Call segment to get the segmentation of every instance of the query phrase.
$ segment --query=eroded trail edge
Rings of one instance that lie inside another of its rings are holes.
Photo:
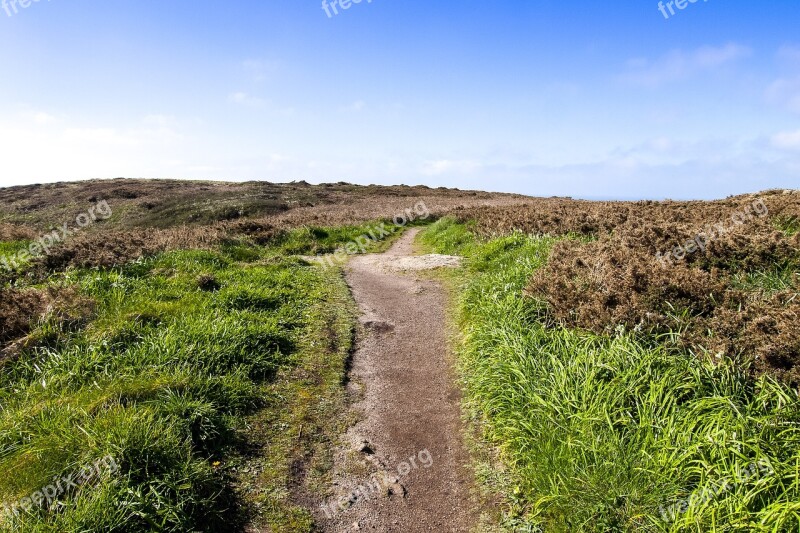
[[[361,312],[362,331],[354,357],[349,387],[359,400],[352,406],[361,419],[347,434],[345,447],[336,455],[335,494],[324,508],[317,509],[318,524],[324,532],[358,531],[409,532],[437,531],[450,532],[469,532],[477,521],[477,509],[468,455],[463,445],[460,412],[460,397],[446,335],[446,292],[437,281],[419,278],[417,271],[456,265],[459,259],[443,256],[413,256],[413,241],[419,229],[410,230],[384,254],[354,257],[346,268],[346,278]]]

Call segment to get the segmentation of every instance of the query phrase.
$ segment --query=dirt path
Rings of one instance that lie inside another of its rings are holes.
[[[477,522],[477,507],[473,495],[472,474],[468,467],[468,456],[462,444],[459,397],[445,334],[446,295],[438,282],[416,278],[413,271],[457,264],[457,258],[429,256],[411,258],[414,238],[419,230],[410,230],[385,254],[354,257],[347,268],[347,280],[362,313],[363,330],[353,362],[350,386],[361,400],[354,407],[362,419],[347,435],[348,446],[338,454],[336,469],[337,499],[330,500],[325,510],[319,510],[318,522],[323,532],[366,531],[395,532],[469,532]]]

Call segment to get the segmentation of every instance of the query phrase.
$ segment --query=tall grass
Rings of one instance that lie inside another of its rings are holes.
[[[268,248],[232,243],[217,251],[181,251],[166,253],[112,269],[71,270],[52,276],[49,286],[75,286],[96,305],[88,325],[65,322],[54,311],[33,328],[28,349],[0,370],[0,531],[62,532],[69,531],[237,531],[251,520],[279,531],[310,531],[314,525],[310,513],[294,502],[288,486],[299,483],[321,485],[330,457],[330,440],[347,420],[335,419],[344,403],[343,380],[353,324],[346,287],[339,273],[286,255],[288,247],[317,251],[319,239],[328,247],[346,243],[362,228],[317,229],[316,233],[289,235],[290,241]],[[19,509],[16,505],[55,481],[107,456],[113,457],[120,470],[102,475],[90,485],[60,493],[56,500]],[[292,466],[306,462],[309,471],[304,479],[292,479]],[[11,515],[2,513],[4,502],[19,512]]]
[[[800,217],[787,215],[779,217],[775,220],[775,224],[778,229],[782,231],[787,235],[791,236],[797,234],[800,230]]]
[[[466,228],[444,219],[432,226],[423,239],[431,246],[450,253],[461,250],[469,259],[461,280],[459,318],[464,340],[460,358],[469,406],[485,421],[485,442],[498,448],[514,482],[505,488],[508,507],[506,526],[515,531],[797,531],[800,526],[800,401],[796,393],[765,377],[753,382],[730,361],[683,354],[653,342],[642,343],[623,332],[612,338],[551,326],[544,305],[521,293],[533,271],[544,264],[555,239],[518,234],[478,243]]]
[[[313,255],[330,254],[363,236],[367,236],[371,234],[377,238],[379,233],[375,228],[382,224],[390,238],[400,233],[402,228],[389,222],[375,221],[371,223],[333,227],[305,226],[291,230],[276,240],[275,247],[282,253],[290,255],[302,254],[307,255]],[[375,240],[368,238],[367,251],[378,251],[386,244],[383,238]]]
[[[19,256],[20,252],[29,248],[30,241],[22,240],[24,241],[0,241],[0,274],[4,273],[8,268],[12,269],[23,268],[30,262],[30,258],[29,254],[23,258]]]

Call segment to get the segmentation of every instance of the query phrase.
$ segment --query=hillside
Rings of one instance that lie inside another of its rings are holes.
[[[357,529],[384,531],[795,531],[800,525],[800,333],[800,191],[772,190],[710,202],[594,202],[418,187],[110,180],[2,189],[0,193],[0,502],[0,531],[193,531],[342,532]]]
[[[348,206],[350,210],[361,209],[370,204],[370,215],[382,208],[370,199],[399,200],[410,198],[436,199],[443,204],[457,205],[462,198],[465,205],[472,205],[483,200],[511,199],[515,196],[443,188],[433,189],[423,186],[361,186],[344,183],[313,185],[303,182],[280,184],[261,182],[235,183],[165,180],[111,179],[0,188],[0,223],[21,225],[41,231],[68,221],[103,199],[111,206],[114,216],[104,224],[116,229],[137,228],[166,228],[183,225],[199,226],[224,221],[270,217],[301,208],[321,208],[327,206]]]

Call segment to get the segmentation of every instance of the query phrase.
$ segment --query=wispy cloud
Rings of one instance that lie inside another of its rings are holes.
[[[771,103],[784,106],[792,112],[800,113],[800,77],[795,78],[781,78],[776,80],[770,84],[766,91],[767,100]]]
[[[45,125],[50,124],[56,121],[55,117],[45,112],[36,112],[33,116],[34,122],[41,125]]]
[[[772,144],[777,148],[787,150],[800,151],[800,129],[795,131],[780,132],[772,137]]]
[[[147,126],[158,127],[160,128],[173,126],[177,123],[177,119],[175,117],[166,115],[158,114],[151,114],[146,116],[142,119],[142,123]]]
[[[275,73],[278,67],[277,63],[273,61],[268,61],[257,59],[248,59],[242,62],[242,68],[252,82],[261,82],[267,80],[269,76]]]
[[[340,112],[359,112],[365,109],[366,103],[362,100],[358,100],[346,106],[339,107]]]
[[[710,71],[735,62],[752,55],[752,50],[747,47],[733,43],[729,43],[720,47],[706,46],[691,51],[673,50],[658,59],[653,61],[643,58],[632,59],[628,63],[628,71],[621,76],[622,81],[632,84],[650,87],[657,87],[669,83],[681,80],[706,71]]]
[[[800,67],[800,45],[784,45],[779,48],[778,53],[778,58],[783,61],[794,65]]]
[[[478,162],[467,160],[461,160],[439,159],[441,160],[428,161],[423,164],[421,170],[421,174],[427,176],[438,176],[452,174],[469,174],[480,169],[482,165]]]
[[[240,91],[229,94],[228,101],[236,105],[253,109],[263,110],[271,115],[287,117],[294,116],[296,111],[294,107],[283,107],[276,105],[273,101],[255,96],[243,91]]]
[[[262,108],[266,106],[266,101],[260,98],[251,95],[245,92],[240,91],[229,94],[229,101],[238,105],[254,108]]]
[[[55,123],[60,119],[49,112],[24,104],[17,106],[17,119],[24,122],[28,125],[33,124],[40,126],[50,125]]]
[[[151,115],[125,125],[100,123],[86,117],[55,116],[45,111],[24,111],[0,117],[0,145],[4,146],[4,175],[0,177],[0,186],[24,182],[34,182],[83,178],[131,175],[154,175],[168,167],[167,161],[175,158],[177,153],[183,153],[186,159],[193,159],[195,144],[187,141],[181,130],[180,121],[167,116]]]
[[[782,106],[795,113],[800,113],[800,46],[783,45],[778,51],[777,56],[779,63],[783,64],[783,76],[773,81],[766,89],[766,97],[767,101],[773,104]]]

